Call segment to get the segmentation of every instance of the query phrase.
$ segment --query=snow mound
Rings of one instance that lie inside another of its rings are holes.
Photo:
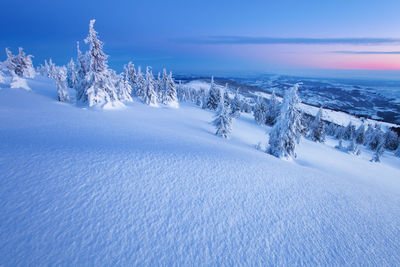
[[[19,88],[24,89],[28,91],[31,91],[31,89],[28,85],[26,79],[17,76],[13,76],[12,80],[10,84],[10,87],[13,88]]]

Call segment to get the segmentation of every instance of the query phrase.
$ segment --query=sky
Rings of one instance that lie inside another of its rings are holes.
[[[151,65],[155,71],[165,67],[178,73],[227,73],[280,72],[346,70],[400,70],[400,0],[394,0],[336,0],[316,1],[312,0],[250,1],[221,0],[185,1],[124,1],[120,0],[106,1],[94,1],[16,0],[2,2],[2,13],[0,17],[0,49],[7,47],[16,52],[18,47],[22,45],[27,53],[34,55],[34,64],[40,64],[47,58],[52,58],[57,65],[66,64],[70,58],[76,56],[76,41],[81,41],[81,47],[85,48],[83,41],[87,34],[90,19],[96,19],[95,28],[104,44],[105,51],[109,56],[109,65],[119,71],[129,61],[142,66]],[[5,52],[0,54],[0,61],[5,59]]]

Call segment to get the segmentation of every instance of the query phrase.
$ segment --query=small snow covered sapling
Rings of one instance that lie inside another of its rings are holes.
[[[224,138],[229,138],[230,134],[232,130],[232,118],[229,114],[229,109],[225,108],[224,101],[221,99],[218,109],[217,113],[216,113],[214,121],[213,120],[213,125],[217,128],[216,135],[220,136]]]

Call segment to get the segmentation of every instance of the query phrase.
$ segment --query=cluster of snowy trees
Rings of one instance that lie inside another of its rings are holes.
[[[383,130],[380,124],[370,125],[362,124],[357,128],[351,122],[345,127],[329,122],[323,121],[323,108],[321,107],[315,116],[302,113],[299,108],[300,100],[297,93],[299,85],[297,84],[287,91],[282,100],[282,104],[278,101],[274,92],[272,92],[270,99],[266,99],[258,97],[253,109],[254,118],[257,124],[273,126],[269,134],[269,145],[267,152],[278,157],[285,157],[296,156],[295,151],[296,143],[298,145],[301,135],[315,142],[325,143],[326,134],[338,139],[337,149],[359,156],[361,152],[358,146],[362,145],[375,152],[371,161],[375,162],[379,162],[381,157],[385,150],[389,150],[394,151],[395,155],[400,157],[400,138],[395,132],[390,129]]]
[[[396,133],[390,129],[383,130],[381,124],[375,124],[375,125],[363,123],[357,128],[355,125],[350,122],[346,127],[341,126],[331,123],[326,123],[326,130],[327,134],[337,139],[338,143],[337,148],[339,149],[356,155],[360,154],[359,146],[363,146],[375,152],[371,161],[379,162],[381,157],[385,150],[395,151],[394,152],[396,156],[400,157],[400,139]],[[348,142],[347,146],[343,146],[343,141]]]
[[[95,106],[103,106],[108,105],[117,106],[127,102],[132,102],[134,97],[138,98],[148,105],[156,106],[160,103],[174,107],[179,107],[176,86],[171,72],[168,74],[164,68],[162,75],[159,72],[157,80],[153,75],[151,67],[146,67],[144,74],[140,67],[136,68],[131,62],[124,66],[124,72],[118,74],[108,66],[108,57],[103,50],[103,43],[99,40],[98,35],[94,28],[95,20],[91,20],[89,26],[89,32],[88,36],[84,41],[89,45],[89,49],[84,53],[80,50],[79,41],[77,44],[77,56],[75,61],[71,59],[67,66],[55,66],[51,60],[45,62],[44,66],[39,67],[39,71],[44,75],[55,80],[58,91],[58,99],[63,102],[71,100],[68,88],[75,90],[75,102],[82,105]]]
[[[382,155],[385,150],[395,151],[395,155],[400,157],[400,139],[397,134],[389,129],[383,130],[380,124],[373,125],[364,123],[357,128],[351,123],[345,127],[323,120],[323,110],[322,106],[314,117],[303,113],[299,109],[300,100],[298,93],[299,84],[295,85],[285,92],[281,103],[273,90],[269,100],[259,96],[255,101],[241,95],[238,88],[232,98],[227,83],[224,89],[215,83],[212,76],[208,91],[203,89],[196,90],[180,82],[176,84],[171,72],[167,73],[165,69],[154,78],[152,68],[147,66],[143,73],[140,66],[136,69],[132,61],[124,66],[124,71],[120,75],[108,67],[108,57],[103,50],[103,44],[99,39],[94,27],[95,20],[91,20],[89,26],[89,33],[84,42],[89,45],[89,49],[83,54],[77,42],[77,56],[75,60],[71,59],[67,66],[56,66],[51,59],[39,67],[37,71],[55,81],[59,101],[66,102],[74,100],[77,104],[92,106],[118,105],[128,102],[132,102],[134,97],[151,106],[156,106],[160,103],[173,107],[179,107],[179,102],[189,102],[201,107],[215,112],[213,124],[216,128],[216,135],[228,139],[232,131],[232,122],[240,116],[241,112],[253,113],[256,124],[272,126],[269,136],[268,146],[266,152],[277,157],[296,157],[295,149],[302,136],[316,142],[325,143],[326,135],[330,135],[338,140],[337,148],[343,151],[357,155],[361,153],[358,146],[362,145],[374,151],[374,156],[371,161],[379,162]],[[0,83],[4,82],[6,74],[14,80],[34,77],[36,73],[32,63],[32,56],[24,53],[23,49],[19,47],[19,53],[14,56],[10,50],[6,49],[7,61],[0,63]]]

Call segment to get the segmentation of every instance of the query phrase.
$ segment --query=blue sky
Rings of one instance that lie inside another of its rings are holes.
[[[95,26],[105,44],[105,52],[110,55],[110,65],[120,71],[123,64],[131,60],[138,65],[151,65],[158,69],[164,66],[178,72],[261,72],[297,69],[400,69],[400,1],[361,1],[357,0],[313,1],[294,1],[290,0],[276,1],[188,1],[63,1],[25,0],[2,2],[3,13],[0,17],[0,48],[8,47],[16,51],[18,46],[24,47],[27,52],[34,55],[36,64],[50,57],[58,64],[65,64],[70,58],[75,56],[76,41],[82,41],[87,35],[89,19],[97,19]]]

